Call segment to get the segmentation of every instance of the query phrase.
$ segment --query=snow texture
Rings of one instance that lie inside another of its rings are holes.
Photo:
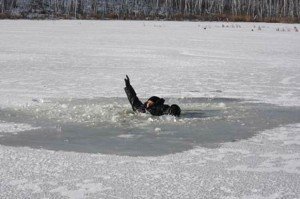
[[[107,21],[0,21],[0,93],[0,109],[30,106],[36,103],[47,103],[47,98],[79,98],[124,97],[123,80],[125,73],[130,76],[139,96],[145,98],[152,95],[168,97],[225,97],[249,99],[285,106],[299,106],[300,68],[299,33],[292,31],[296,25],[274,24],[231,23],[222,28],[222,23],[179,22]],[[22,147],[0,146],[0,198],[300,198],[300,124],[291,124],[262,132],[247,140],[225,143],[218,148],[210,149],[202,147],[179,153],[156,157],[135,157],[55,151]],[[34,127],[24,124],[1,122],[0,132],[15,132]]]

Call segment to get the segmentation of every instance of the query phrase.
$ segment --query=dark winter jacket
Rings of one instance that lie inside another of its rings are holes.
[[[165,105],[164,102],[165,100],[162,98],[159,99],[152,107],[147,109],[146,107],[146,103],[142,103],[137,96],[136,93],[131,85],[127,86],[124,89],[127,95],[129,101],[132,107],[133,111],[138,112],[144,113],[148,112],[153,115],[155,116],[159,116],[170,113],[169,112],[170,105]]]

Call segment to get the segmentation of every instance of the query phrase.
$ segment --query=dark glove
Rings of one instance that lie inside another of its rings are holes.
[[[125,80],[124,78],[126,87],[129,87],[130,85],[130,80],[128,76],[127,74]]]

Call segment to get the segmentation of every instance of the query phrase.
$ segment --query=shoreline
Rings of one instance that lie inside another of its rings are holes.
[[[265,23],[277,23],[296,24],[300,24],[300,18],[284,17],[278,17],[265,18],[259,19],[255,17],[244,15],[237,15],[239,16],[231,15],[215,15],[211,16],[195,15],[175,15],[170,17],[162,16],[119,16],[114,14],[98,15],[77,15],[76,17],[69,15],[56,15],[58,16],[35,13],[31,13],[24,15],[20,14],[16,15],[12,15],[9,13],[0,13],[0,20],[98,20],[103,21],[107,20],[124,21],[176,21],[199,22],[243,22],[260,23],[258,22]]]

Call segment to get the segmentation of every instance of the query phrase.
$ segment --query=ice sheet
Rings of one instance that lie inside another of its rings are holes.
[[[249,98],[284,105],[299,105],[299,39],[299,32],[292,31],[294,26],[299,24],[268,24],[238,23],[242,28],[232,28],[230,22],[228,28],[222,28],[222,23],[188,22],[100,21],[5,21],[0,22],[1,50],[0,58],[1,86],[1,104],[15,105],[31,103],[32,98],[38,99],[47,97],[60,98],[68,98],[117,97],[124,96],[123,88],[124,84],[123,79],[126,73],[131,77],[131,81],[139,96],[145,98],[154,95],[174,97],[201,97],[218,96],[236,98]],[[275,30],[279,27],[291,31],[279,32]],[[257,30],[259,26],[263,27],[261,31]],[[209,27],[204,31],[204,25]]]
[[[146,98],[153,95],[176,98],[187,97],[222,97],[249,99],[287,106],[299,106],[300,70],[299,32],[292,31],[294,26],[299,28],[299,24],[231,23],[222,28],[222,23],[190,22],[106,21],[18,21],[2,20],[0,24],[0,111],[6,108],[15,109],[32,106],[36,103],[47,103],[46,99],[75,98],[125,97],[123,79],[125,74],[129,75],[139,97]],[[22,147],[0,146],[0,198],[51,198],[74,197],[101,198],[300,198],[299,149],[299,123],[264,131],[249,139],[225,144],[216,149],[198,148],[180,153],[157,157],[135,157],[55,151]]]

